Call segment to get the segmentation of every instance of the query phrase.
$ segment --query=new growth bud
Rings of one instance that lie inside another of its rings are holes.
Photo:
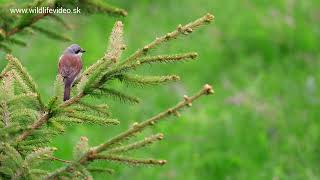
[[[206,90],[206,94],[210,94],[214,93],[214,91],[211,85],[207,84],[205,84],[203,88],[204,90],[205,92]]]

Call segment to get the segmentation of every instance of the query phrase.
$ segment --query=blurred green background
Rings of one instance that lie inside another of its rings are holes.
[[[164,54],[195,51],[199,54],[198,61],[156,66],[147,66],[138,72],[142,74],[178,74],[183,79],[177,83],[170,83],[164,86],[131,89],[120,85],[114,85],[124,91],[141,97],[143,103],[136,105],[122,104],[108,99],[113,111],[113,116],[119,118],[122,124],[117,127],[81,126],[71,127],[65,134],[55,138],[51,145],[58,147],[57,156],[63,158],[71,157],[72,148],[80,136],[88,136],[91,145],[96,145],[115,134],[125,129],[134,122],[143,120],[178,102],[184,94],[193,94],[206,83],[212,84],[215,90],[215,94],[195,102],[193,107],[184,111],[179,118],[173,117],[149,130],[143,135],[159,132],[165,133],[165,140],[133,155],[137,157],[151,157],[168,160],[167,164],[161,167],[127,166],[112,163],[104,165],[116,169],[115,175],[97,175],[96,179],[142,179],[316,179],[320,179],[320,110],[320,61],[320,1],[316,0],[301,1],[295,0],[243,0],[239,1],[227,0],[222,1],[214,0],[153,1],[149,0],[132,1],[128,0],[110,0],[112,4],[127,9],[130,14],[125,18],[117,18],[104,15],[89,15],[85,16],[67,15],[67,20],[74,26],[73,30],[67,31],[54,26],[48,20],[39,23],[69,35],[87,51],[83,58],[86,68],[102,56],[107,46],[108,35],[115,21],[121,19],[125,25],[125,37],[128,48],[122,57],[125,57],[155,38],[176,28],[178,24],[184,24],[210,12],[215,16],[213,23],[197,30],[189,36],[180,38],[157,49],[153,54]],[[38,84],[43,95],[48,100],[53,92],[53,84],[57,71],[58,59],[63,49],[70,44],[49,39],[42,35],[29,36],[29,44],[27,48],[13,47],[13,54],[21,60]],[[0,70],[5,66],[4,53],[0,51]]]

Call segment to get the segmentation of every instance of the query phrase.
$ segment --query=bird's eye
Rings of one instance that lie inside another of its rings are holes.
[[[80,51],[80,48],[79,50],[76,50],[75,52],[77,55]]]

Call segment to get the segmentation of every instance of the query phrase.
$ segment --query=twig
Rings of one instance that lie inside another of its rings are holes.
[[[51,160],[53,160],[65,163],[72,163],[72,161],[61,159],[56,157],[50,156],[46,157]]]
[[[143,55],[145,54],[151,49],[168,40],[173,39],[180,35],[184,34],[185,35],[192,32],[194,28],[195,28],[207,22],[207,23],[212,21],[214,17],[212,14],[208,13],[208,14],[190,23],[183,26],[181,25],[178,26],[177,29],[158,38],[157,38],[149,44],[138,50],[124,61],[121,63],[120,64],[120,65],[125,64],[127,64],[139,58]]]
[[[35,23],[48,15],[50,14],[48,13],[45,13],[41,14],[34,16],[32,20],[29,24],[29,26]],[[10,31],[6,33],[6,37],[12,36],[13,35],[19,32],[25,28],[20,28],[16,27],[14,28]]]
[[[28,136],[32,134],[35,130],[39,128],[46,123],[50,118],[50,114],[49,112],[45,112],[43,116],[33,124],[32,124],[30,128],[29,128],[20,135],[17,139],[16,138],[17,142],[19,142],[26,139]],[[79,101],[84,95],[85,94],[81,93],[80,94],[70,99],[59,106],[60,108],[64,108],[70,106],[70,105],[75,103]]]
[[[154,125],[154,124],[168,116],[173,115],[180,109],[186,106],[190,106],[188,105],[203,95],[207,95],[208,94],[213,93],[212,87],[209,85],[205,85],[203,89],[193,96],[188,98],[188,100],[184,100],[179,103],[175,106],[166,110],[166,111],[160,113],[155,116],[151,117],[151,118],[140,123],[136,124],[130,129],[116,136],[105,143],[97,147],[93,150],[93,154],[99,153],[105,150],[110,146],[138,132],[139,132],[148,126]]]
[[[160,165],[164,165],[166,162],[166,160],[162,160],[148,159],[135,159],[126,157],[111,155],[96,155],[92,157],[93,159],[102,160],[114,161],[126,163],[136,165],[145,164]]]
[[[112,154],[114,154],[124,152],[128,152],[128,151],[140,148],[153,143],[157,141],[159,141],[163,139],[163,135],[162,133],[158,133],[160,134],[153,135],[149,137],[144,138],[143,140],[132,143],[131,144],[118,147],[108,150],[107,153]]]
[[[3,110],[2,115],[2,119],[5,127],[9,125],[9,120],[10,112],[8,110],[8,106],[6,102],[1,102],[0,105],[1,106]]]
[[[49,117],[49,113],[45,112],[43,116],[33,124],[32,124],[30,128],[29,128],[25,131],[19,136],[18,137],[16,140],[18,142],[19,142],[26,139],[27,137],[33,133],[33,132],[44,124],[46,123],[50,116]]]
[[[26,81],[28,85],[32,90],[34,92],[37,94],[37,99],[41,107],[42,112],[45,108],[45,106],[39,92],[38,88],[36,84],[32,79],[32,78],[25,68],[23,66],[19,60],[11,55],[12,54],[8,54],[6,57],[6,58],[9,62],[10,66],[11,66],[16,69],[16,72],[18,72],[23,75],[26,80]]]
[[[106,150],[107,148],[116,143],[131,136],[149,126],[153,125],[168,116],[173,115],[179,110],[186,106],[190,106],[191,103],[197,99],[204,95],[212,94],[213,90],[211,86],[207,84],[202,88],[204,89],[201,90],[193,96],[189,97],[185,96],[183,101],[180,102],[175,106],[166,110],[166,111],[160,113],[140,123],[136,124],[131,128],[115,137],[104,143],[87,151],[78,161],[73,164],[69,164],[49,174],[45,179],[53,179],[57,177],[62,173],[66,172],[67,171],[72,171],[75,169],[72,167],[77,165],[75,164],[85,164],[96,159],[99,159],[100,157],[106,159],[115,160],[118,158],[111,158],[111,156],[100,156],[99,153]],[[165,164],[165,161],[160,162]],[[104,158],[107,157],[109,158]]]
[[[58,107],[60,108],[64,108],[69,106],[80,101],[85,95],[84,93],[79,93],[78,95],[72,98],[67,101],[66,101],[62,104]]]

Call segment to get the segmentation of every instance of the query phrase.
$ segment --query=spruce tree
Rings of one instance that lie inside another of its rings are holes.
[[[62,77],[58,75],[54,84],[55,93],[49,102],[44,102],[36,84],[26,69],[17,58],[10,54],[6,55],[7,65],[2,71],[0,77],[0,179],[61,179],[65,178],[86,179],[92,179],[92,172],[114,172],[110,167],[98,167],[92,166],[92,162],[99,161],[107,161],[137,165],[164,165],[167,161],[150,158],[139,158],[128,156],[127,152],[141,149],[163,139],[163,133],[151,135],[137,141],[135,135],[155,125],[169,116],[178,116],[181,109],[185,107],[190,107],[194,101],[203,96],[214,93],[212,87],[207,84],[191,97],[186,95],[177,104],[145,120],[136,122],[128,129],[109,138],[97,146],[92,147],[88,146],[88,138],[82,136],[74,147],[73,156],[66,160],[54,156],[55,147],[50,147],[50,141],[54,136],[63,135],[67,126],[85,123],[96,124],[113,128],[121,122],[110,115],[112,110],[105,104],[94,104],[92,99],[99,98],[114,98],[124,102],[128,102],[132,105],[139,102],[138,98],[113,88],[107,85],[110,81],[118,81],[127,85],[128,89],[133,85],[145,87],[144,86],[156,85],[179,80],[178,75],[150,76],[134,74],[135,70],[145,65],[155,65],[161,63],[172,63],[197,59],[197,53],[192,52],[169,55],[149,55],[152,50],[167,42],[191,33],[198,27],[210,22],[214,18],[210,13],[185,25],[179,25],[175,30],[157,38],[148,44],[137,50],[128,57],[120,56],[126,47],[123,37],[123,24],[120,20],[116,22],[110,34],[108,46],[103,56],[88,68],[83,71],[73,86],[71,99],[63,102],[63,82]],[[42,166],[42,162],[49,162],[53,160],[61,162],[61,168],[54,170],[49,170]],[[34,22],[26,25],[17,32],[33,26]],[[5,37],[3,42],[8,42],[9,37]],[[0,27],[6,31],[6,26]]]

